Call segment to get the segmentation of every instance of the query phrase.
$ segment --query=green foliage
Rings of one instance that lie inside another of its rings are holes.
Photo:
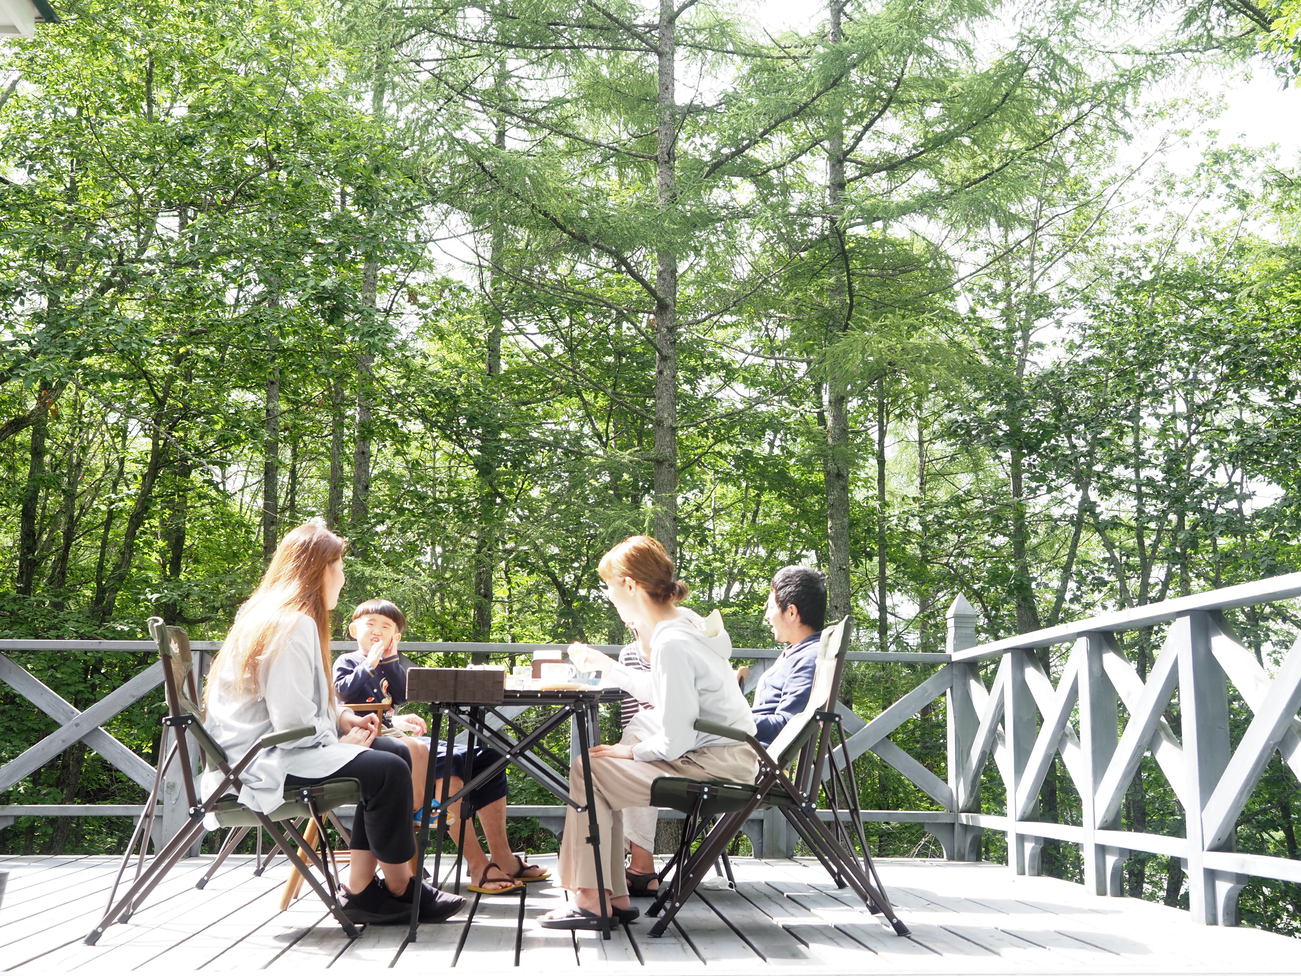
[[[836,37],[828,22],[773,38],[722,3],[687,4],[673,24],[676,96],[660,90],[657,11],[631,2],[586,6],[543,0],[440,5],[264,0],[249,3],[83,0],[34,38],[0,45],[0,505],[0,638],[139,637],[153,612],[217,640],[262,570],[265,542],[307,517],[324,517],[354,541],[343,605],[383,594],[405,607],[413,640],[623,641],[623,626],[600,596],[594,567],[613,541],[655,527],[664,502],[658,425],[672,432],[679,568],[700,608],[721,607],[738,647],[770,641],[760,613],[773,569],[794,561],[827,566],[833,528],[849,537],[848,589],[863,648],[941,650],[949,601],[965,593],[990,636],[1295,569],[1301,549],[1299,184],[1288,169],[1245,149],[1218,147],[1192,173],[1122,171],[1116,154],[1142,127],[1135,106],[1194,47],[1226,59],[1261,43],[1285,72],[1296,70],[1297,6],[1181,5],[1178,29],[1145,53],[1111,41],[1135,32],[1129,9],[1077,1],[997,6],[965,1],[846,3]],[[5,802],[139,802],[141,791],[79,747],[7,792]],[[83,708],[139,669],[131,656],[40,653],[20,660]],[[1289,771],[1271,767],[1239,835],[1244,850],[1295,856]],[[116,850],[124,825],[26,820],[0,833],[3,850]],[[912,686],[904,668],[855,666],[844,693],[869,718]],[[1183,816],[1146,760],[1125,825],[1173,833]],[[869,808],[933,806],[886,765],[864,758],[857,769]],[[5,690],[0,765],[53,728]],[[944,764],[944,714],[933,708],[900,730],[899,743],[937,770]],[[113,722],[113,733],[145,757],[156,752],[158,704],[144,702]],[[1287,613],[1237,620],[1245,641],[1267,656],[1287,638]],[[871,840],[880,853],[934,852],[918,827],[881,826]],[[1176,866],[1133,859],[1131,890],[1163,898]],[[1272,899],[1292,898],[1282,929],[1296,924],[1295,893],[1247,892],[1243,914],[1264,925]],[[1070,823],[1080,803],[1058,769],[1047,813]],[[1065,876],[1081,870],[1074,850],[1053,848],[1047,861]],[[676,326],[669,350],[651,318],[669,308]],[[988,770],[983,808],[995,813],[1003,801]],[[843,514],[827,487],[844,469]],[[521,824],[520,843],[551,843]],[[1144,668],[1153,644],[1129,648]]]

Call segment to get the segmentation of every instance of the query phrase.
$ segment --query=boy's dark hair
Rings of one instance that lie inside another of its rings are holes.
[[[791,605],[796,606],[802,624],[819,631],[824,627],[827,601],[825,575],[821,572],[807,567],[787,566],[779,570],[772,579],[771,588],[779,610],[784,611]]]
[[[384,616],[393,621],[400,633],[404,633],[407,626],[407,620],[402,611],[393,603],[387,600],[375,599],[361,603],[354,611],[351,620],[355,621],[363,616],[373,614]]]

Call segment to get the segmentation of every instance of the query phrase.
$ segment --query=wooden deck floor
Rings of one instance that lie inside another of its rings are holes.
[[[1253,930],[1198,927],[1182,912],[1141,902],[1093,898],[1075,885],[1048,879],[1015,878],[1004,866],[914,860],[882,861],[877,868],[912,936],[899,939],[831,885],[816,862],[736,860],[738,891],[709,891],[686,908],[664,938],[650,939],[646,922],[636,922],[604,944],[596,934],[542,931],[532,921],[563,899],[563,892],[547,884],[531,885],[524,906],[520,967],[550,976],[582,970],[745,974],[751,976],[765,969],[839,974],[1096,973],[1301,973],[1301,941]],[[79,941],[102,913],[117,859],[99,857],[9,858],[0,859],[10,878],[0,913],[0,970],[43,973],[257,969],[305,972],[346,965],[352,973],[385,968],[425,973],[451,968],[477,973],[515,971],[519,897],[482,898],[474,924],[423,926],[417,943],[404,946],[404,927],[372,927],[350,943],[309,894],[284,913],[276,912],[284,866],[254,878],[248,858],[237,858],[202,892],[192,886],[209,859],[183,861],[131,923],[112,927],[94,948]]]

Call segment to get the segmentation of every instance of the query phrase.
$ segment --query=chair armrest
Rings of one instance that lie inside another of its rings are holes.
[[[744,743],[750,736],[738,729],[702,719],[697,719],[694,724],[695,730]]]
[[[391,701],[386,702],[348,703],[341,706],[357,713],[366,712],[381,712],[393,710],[394,706]]]
[[[316,730],[311,726],[303,726],[272,733],[259,740],[252,753],[280,744],[313,735]]]

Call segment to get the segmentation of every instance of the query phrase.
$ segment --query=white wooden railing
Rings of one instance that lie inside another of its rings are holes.
[[[861,811],[865,821],[920,824],[938,839],[951,860],[978,859],[982,830],[1005,832],[1010,865],[1019,873],[1037,874],[1045,838],[1080,845],[1086,885],[1098,895],[1120,895],[1124,861],[1134,850],[1180,858],[1189,878],[1191,912],[1206,924],[1237,924],[1237,894],[1251,877],[1301,882],[1301,860],[1234,851],[1236,822],[1274,752],[1301,778],[1301,638],[1268,667],[1236,638],[1224,612],[1301,597],[1301,572],[1093,618],[989,643],[977,644],[977,615],[961,596],[949,610],[946,654],[851,652],[849,660],[910,665],[924,674],[914,687],[870,720],[843,710],[849,759],[871,754],[906,778],[933,802],[933,809]],[[102,729],[109,719],[159,687],[162,675],[156,663],[81,712],[14,660],[24,652],[153,651],[149,641],[0,641],[0,679],[60,723],[60,728],[0,768],[0,794],[77,741],[83,741],[147,792],[154,779],[154,768]],[[1120,807],[1144,755],[1152,755],[1186,814],[1183,837],[1120,830]],[[930,705],[942,701],[948,718],[946,769],[933,770],[896,744],[892,736]],[[1038,802],[1048,772],[1057,756],[1081,798],[1081,824],[1043,821]],[[141,806],[0,804],[0,830],[19,816],[140,816]],[[401,648],[408,655],[455,652],[500,659],[558,645],[440,643],[406,643]],[[1144,681],[1121,651],[1122,635],[1162,627],[1166,636]],[[795,844],[779,814],[757,815],[747,831],[757,853],[788,853]],[[1002,815],[980,813],[981,788],[990,758],[1005,801]],[[1229,726],[1231,688],[1254,714],[1235,749],[1231,746]],[[168,835],[185,817],[176,791],[164,791],[159,830]],[[548,827],[559,826],[560,807],[510,806],[510,815],[540,817]],[[753,659],[751,685],[777,653],[771,649],[738,649],[735,657]],[[1181,741],[1166,715],[1177,692]],[[196,641],[193,649],[211,654],[216,646]],[[1036,652],[1053,648],[1047,669]]]
[[[973,831],[992,828],[1006,832],[1010,862],[1019,873],[1038,873],[1042,840],[1052,838],[1082,845],[1085,885],[1098,895],[1121,895],[1121,869],[1130,852],[1143,851],[1181,859],[1187,872],[1192,915],[1206,924],[1237,924],[1237,893],[1253,876],[1301,883],[1301,860],[1233,851],[1237,820],[1274,752],[1301,778],[1301,638],[1267,666],[1236,637],[1225,611],[1279,602],[1301,595],[1301,572],[1087,619],[978,646],[974,639],[975,614],[960,600],[950,612],[949,771],[955,854],[966,856],[972,848]],[[1121,804],[1144,755],[1152,755],[1185,813],[1183,837],[1119,830]],[[1036,813],[1047,770],[1058,755],[1082,801],[1080,825],[1043,822]],[[1163,626],[1165,638],[1144,680],[1120,650],[1119,634]],[[1005,790],[1006,815],[992,816],[978,812],[978,787],[984,765],[992,755]],[[1230,741],[1230,689],[1234,689],[1253,715],[1235,749]],[[1069,645],[1063,664],[1046,673],[1034,652]],[[1181,740],[1166,717],[1177,692]]]

